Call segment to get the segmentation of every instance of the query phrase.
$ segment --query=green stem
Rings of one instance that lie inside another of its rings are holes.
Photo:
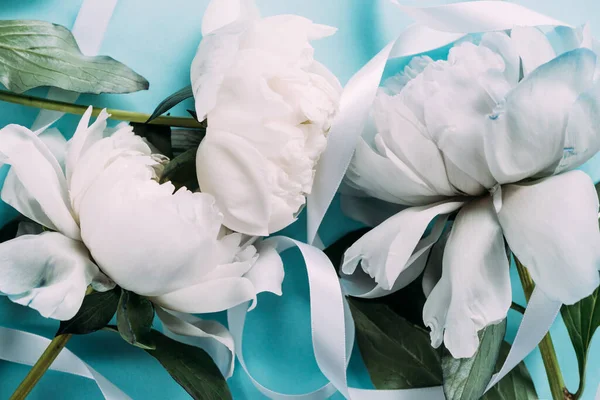
[[[66,345],[72,335],[68,334],[60,335],[55,337],[21,383],[10,398],[10,400],[22,400],[26,398],[63,349]]]
[[[23,105],[25,106],[79,115],[83,115],[88,107],[64,102],[57,101],[4,91],[0,90],[0,101]],[[151,121],[150,124],[189,128],[199,128],[204,127],[199,122],[192,118],[180,117],[161,116]],[[112,119],[138,123],[145,123],[150,118],[149,114],[113,109],[107,109]],[[92,116],[98,116],[102,109],[100,108],[93,108]]]
[[[569,400],[574,397],[567,389],[564,380],[558,361],[552,340],[549,331],[539,344],[539,347],[546,372],[548,378],[552,396],[554,400]],[[515,257],[515,261],[527,302],[529,301],[534,289],[535,285],[529,273],[524,265]]]

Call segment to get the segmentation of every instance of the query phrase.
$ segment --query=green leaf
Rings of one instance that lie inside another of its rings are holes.
[[[171,160],[166,166],[161,177],[160,183],[171,181],[177,189],[184,186],[193,191],[197,189],[198,185],[196,167],[196,156],[197,150],[196,148],[192,148]]]
[[[151,333],[151,338],[157,347],[153,350],[145,350],[152,356],[159,361],[176,382],[182,386],[193,399],[210,400],[221,400],[232,399],[232,396],[224,378],[210,356],[202,349],[175,341],[154,330]]]
[[[521,362],[497,384],[490,389],[482,398],[482,400],[504,400],[508,399],[529,400],[537,400],[538,398],[533,382],[525,364]],[[507,357],[511,347],[509,343],[503,342],[500,348],[500,353],[496,364],[495,373],[499,372]]]
[[[386,305],[373,301],[367,301],[355,299],[349,299],[356,327],[357,339],[360,351],[373,383],[377,389],[405,389],[437,386],[442,383],[442,373],[439,352],[431,347],[428,331],[412,324],[394,312]]]
[[[127,93],[148,89],[149,85],[148,81],[123,64],[107,56],[89,57],[82,54],[71,32],[62,26],[42,21],[28,20],[0,20],[0,83],[10,90],[19,93],[39,86],[52,86],[81,93]]]
[[[86,296],[80,309],[72,319],[68,321],[61,321],[57,335],[66,334],[75,334],[80,335],[92,333],[106,327],[116,312],[119,301],[121,288],[117,287],[115,289],[105,292],[94,292]]]
[[[588,355],[591,342],[595,332],[600,326],[600,299],[599,288],[593,294],[573,305],[563,305],[561,309],[561,314],[574,347],[578,362],[580,381],[580,386],[576,394],[576,399],[582,393],[585,387],[585,374]]]
[[[173,158],[173,152],[171,140],[171,126],[152,125],[145,123],[131,123],[135,134],[146,139],[158,149],[159,153],[168,157]]]
[[[187,99],[193,97],[193,93],[191,85],[190,85],[172,94],[163,100],[156,108],[148,120],[147,123],[155,119],[161,115],[165,113],[174,107],[178,104]]]
[[[479,399],[483,394],[493,375],[506,330],[506,319],[499,324],[495,325],[491,325],[479,332],[480,345],[475,355],[471,358],[455,359],[445,348],[442,358],[442,367],[444,379],[443,387],[447,400],[464,400]]]
[[[147,299],[127,290],[122,290],[117,312],[117,325],[119,333],[124,340],[133,345],[146,350],[156,348],[151,338],[150,334],[154,317],[154,308],[151,302]]]

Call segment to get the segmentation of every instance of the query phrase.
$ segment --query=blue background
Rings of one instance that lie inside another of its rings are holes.
[[[101,51],[129,65],[151,82],[150,91],[118,96],[81,96],[79,103],[145,112],[151,112],[160,100],[189,83],[189,67],[200,39],[201,18],[209,0],[121,0],[117,6],[106,35]],[[313,390],[326,382],[316,366],[311,346],[306,274],[295,253],[285,254],[286,272],[283,298],[263,294],[259,299],[259,307],[249,315],[244,346],[249,368],[258,380],[272,389],[292,394]],[[335,36],[316,43],[316,58],[328,66],[344,83],[363,65],[411,21],[385,0],[257,0],[264,15],[296,13],[318,22],[338,27],[340,31]],[[151,357],[141,350],[131,347],[114,334],[101,332],[72,339],[67,347],[135,399],[187,399],[187,395]],[[83,0],[0,0],[0,19],[42,19],[71,27]],[[574,0],[567,3],[560,0],[518,0],[521,4],[573,24],[591,23],[595,36],[600,37],[600,3],[596,0]],[[49,371],[31,395],[30,399],[103,399],[93,381]],[[11,303],[0,296],[0,325],[52,337],[57,327],[57,322],[43,319],[34,311]],[[568,388],[574,392],[579,382],[575,355],[562,321],[558,320],[551,330]],[[334,204],[325,221],[321,233],[326,245],[359,225],[341,216],[338,205]],[[28,367],[0,361],[0,399],[8,398],[27,372]],[[13,123],[30,126],[38,111],[0,102],[0,126]],[[600,335],[596,335],[591,351],[586,399],[591,400],[600,381]],[[550,399],[550,394],[539,352],[535,350],[526,360],[541,399]],[[243,374],[239,367],[229,383],[236,399],[263,399]],[[351,385],[370,388],[370,381],[358,356],[354,356],[350,371]],[[296,225],[286,230],[287,235],[303,240],[305,220],[301,219]],[[78,118],[67,116],[60,121],[59,128],[70,136]],[[508,341],[513,339],[521,316],[510,310]],[[600,180],[600,160],[595,159],[584,168],[596,181]],[[15,214],[12,210],[0,204],[0,222],[5,223]],[[523,304],[523,296],[515,276],[515,300]],[[421,1],[417,4],[438,4],[443,2]],[[34,95],[45,95],[45,90],[34,90]],[[185,108],[180,106],[175,112],[183,115]]]

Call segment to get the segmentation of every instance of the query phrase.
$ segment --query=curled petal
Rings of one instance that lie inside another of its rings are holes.
[[[258,258],[250,270],[243,276],[252,282],[255,288],[256,294],[267,292],[280,296],[282,295],[282,285],[285,274],[282,260],[275,246],[267,241],[263,241],[257,245]]]
[[[583,93],[578,99],[570,111],[567,124],[562,158],[554,174],[556,174],[579,167],[590,159],[600,151],[600,81],[589,90]]]
[[[98,291],[105,291],[115,286],[90,259],[84,244],[55,232],[46,232],[39,235],[24,235],[0,245],[0,292],[8,296],[14,302],[34,308],[44,317],[65,320],[72,318],[80,308],[87,289],[90,284]]]
[[[591,50],[579,49],[564,54],[539,67],[524,79],[507,96],[505,104],[487,119],[487,129],[484,138],[486,159],[493,176],[500,184],[516,182],[526,178],[538,175],[551,175],[563,156],[565,139],[565,129],[570,110],[580,94],[591,87],[596,63],[596,56]]]
[[[567,173],[548,178],[529,185],[508,185],[503,188],[503,206],[498,215],[507,241],[516,257],[528,268],[536,284],[550,297],[566,304],[572,304],[591,294],[600,283],[598,271],[600,267],[600,234],[598,226],[598,199],[592,180],[582,171],[572,171]]]
[[[94,123],[89,127],[89,123],[93,109],[90,105],[80,120],[74,135],[69,142],[66,158],[66,176],[70,187],[71,178],[75,169],[76,165],[79,160],[93,144],[99,141],[103,138],[104,132],[107,126],[107,120],[110,116],[104,108]]]
[[[15,173],[8,185],[2,189],[2,199],[27,217],[51,229],[56,230],[73,239],[80,240],[79,228],[73,215],[70,204],[66,179],[60,165],[52,153],[39,137],[26,128],[16,125],[10,125],[0,130],[0,152],[5,158],[4,162],[11,165]]]
[[[134,134],[132,126],[124,125],[110,136],[96,141],[87,148],[84,154],[80,154],[76,161],[69,183],[69,190],[71,201],[71,205],[77,217],[80,211],[80,204],[87,190],[112,162],[122,157],[141,156],[151,156],[151,150],[147,143],[140,137]],[[145,158],[150,166],[159,163],[149,157]]]
[[[430,222],[439,215],[449,214],[459,209],[465,203],[456,201],[450,201],[427,206],[409,208],[400,212],[366,234],[345,252],[342,269],[343,273],[349,275],[353,274],[358,265],[380,285],[384,290],[390,290],[401,273],[409,266],[408,262]]]
[[[425,270],[423,276],[422,285],[423,291],[426,297],[429,297],[433,289],[440,280],[442,275],[444,251],[448,240],[451,229],[447,229],[442,235],[435,245],[432,248],[426,264]]]
[[[249,301],[254,301],[256,297],[256,292],[253,284],[250,279],[238,277],[211,280],[194,285],[172,292],[163,295],[150,298],[152,302],[166,309],[187,313],[210,313],[223,311]]]
[[[272,175],[273,171],[269,167],[269,161],[244,139],[224,131],[210,132],[199,146],[196,161],[197,175],[201,191],[213,195],[224,216],[223,224],[232,230],[249,235],[266,236],[270,233],[268,224],[272,213],[270,180],[275,179]],[[298,208],[289,210],[287,224],[294,222],[294,215]]]
[[[538,27],[514,27],[511,32],[511,38],[514,46],[516,47],[522,61],[523,74],[526,76],[540,66],[550,61],[556,57],[556,53],[546,35]]]
[[[406,205],[415,205],[430,204],[443,198],[440,194],[431,189],[428,185],[405,164],[390,151],[380,142],[381,149],[385,151],[387,156],[380,155],[367,144],[364,140],[360,139],[353,158],[346,175],[346,181],[350,186],[361,190],[371,196],[387,202]]]
[[[221,32],[217,35],[206,36],[200,44],[191,66],[191,79],[195,102],[195,110],[199,119],[203,120],[207,115],[215,106],[217,102],[217,97],[223,83],[226,71],[234,64],[239,47],[239,43],[241,30],[237,29],[230,32]]]
[[[163,325],[166,330],[166,335],[180,342],[190,345],[199,347],[207,351],[219,368],[224,377],[227,379],[232,376],[233,372],[235,358],[234,355],[234,342],[232,336],[225,326],[215,321],[209,320],[203,320],[188,314],[167,311],[157,306],[156,312]]]
[[[442,273],[441,278],[429,295],[423,310],[424,323],[431,329],[432,346],[438,347],[442,341],[455,358],[467,358],[473,356],[479,346],[478,332],[486,326],[502,321],[506,316],[511,303],[511,291],[508,260],[501,229],[490,196],[467,204],[459,213],[454,223],[444,251]]]
[[[451,196],[457,194],[448,180],[442,154],[434,142],[427,137],[425,127],[404,104],[401,96],[390,96],[380,89],[373,107],[373,115],[377,128],[378,133],[389,150],[417,175],[430,188],[442,195]]]

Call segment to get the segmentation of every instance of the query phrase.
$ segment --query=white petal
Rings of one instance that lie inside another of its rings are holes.
[[[443,255],[449,236],[451,229],[447,229],[440,238],[436,244],[432,247],[425,269],[423,276],[422,285],[423,291],[426,297],[429,297],[433,289],[441,279],[443,266]]]
[[[239,48],[239,43],[242,26],[241,28],[230,32],[221,32],[217,35],[211,35],[204,37],[198,48],[191,67],[191,80],[195,103],[195,109],[200,120],[203,120],[211,110],[215,107],[217,100],[217,96],[220,90],[226,73],[230,67],[234,64]]]
[[[444,343],[455,359],[472,357],[479,346],[478,331],[491,324],[498,323],[506,317],[512,299],[509,272],[509,265],[501,229],[490,196],[468,203],[459,213],[454,223],[444,251],[442,277],[428,297],[423,312],[424,323],[431,329],[432,343],[434,347],[440,346],[443,333]]]
[[[79,214],[81,201],[87,190],[94,182],[112,162],[124,156],[128,157],[133,156],[143,155],[147,156],[151,155],[151,150],[147,143],[139,136],[135,135],[132,127],[128,125],[124,125],[110,136],[94,142],[76,161],[74,167],[69,184],[69,190],[73,211],[77,217]],[[157,163],[149,159],[149,162],[156,164]]]
[[[424,107],[425,122],[430,136],[447,159],[467,175],[484,187],[489,189],[495,185],[496,181],[489,171],[485,157],[483,137],[487,116],[512,87],[504,75],[505,65],[503,58],[486,47],[466,43],[452,49],[451,56],[454,60],[451,66],[434,74],[430,79],[440,79],[439,89],[435,91],[425,100]]]
[[[56,230],[75,240],[80,240],[80,232],[71,210],[66,180],[61,167],[46,145],[28,129],[17,125],[9,125],[0,131],[0,153],[7,158],[4,162],[11,165],[16,178],[21,183],[13,183],[2,190],[2,199],[27,217],[41,224],[48,223],[48,228]]]
[[[80,218],[82,237],[93,257],[103,271],[122,287],[142,295],[155,296],[170,292],[198,283],[220,265],[235,263],[239,247],[240,235],[231,235],[219,240],[222,216],[215,207],[213,197],[207,194],[195,193],[182,189],[173,194],[174,188],[170,183],[160,185],[152,179],[155,174],[147,156],[134,156],[117,158],[86,191],[80,206]]]
[[[269,223],[271,216],[271,190],[268,182],[273,178],[266,159],[244,139],[224,131],[209,131],[199,147],[196,160],[197,175],[201,191],[214,196],[220,209],[224,215],[223,224],[234,231],[255,236],[267,236],[269,232]],[[289,217],[288,224],[294,221],[294,214],[298,210],[289,210]]]
[[[66,155],[67,149],[67,142],[65,138],[59,130],[55,128],[51,128],[46,130],[38,135],[41,140],[48,148],[63,169],[65,168]]]
[[[362,269],[372,277],[380,285],[386,290],[390,290],[398,277],[406,267],[409,260],[430,222],[439,215],[449,214],[459,209],[465,203],[456,201],[450,201],[427,206],[409,208],[400,212],[366,234],[349,248],[345,253],[342,271],[349,276],[354,272],[359,263]]]
[[[254,301],[256,297],[256,292],[252,281],[246,278],[226,278],[207,281],[156,297],[150,297],[151,301],[167,309],[181,312],[198,314],[218,312],[226,310],[249,301]]]
[[[572,171],[567,173],[545,179],[529,185],[508,185],[503,188],[503,207],[498,215],[507,241],[516,257],[528,268],[536,284],[550,297],[566,304],[572,304],[591,294],[600,283],[598,271],[600,267],[600,234],[598,226],[598,199],[592,180],[582,171]]]
[[[582,94],[570,111],[568,118],[562,159],[555,172],[556,174],[579,167],[590,159],[600,151],[600,82],[595,84],[593,88]]]
[[[254,0],[211,0],[204,14],[202,25],[202,35],[205,36],[225,26],[236,22],[256,19],[260,18],[260,13],[256,5]]]
[[[114,286],[107,277],[103,275],[91,260],[85,246],[81,243],[55,232],[47,232],[39,235],[24,235],[0,245],[0,292],[8,296],[12,301],[38,310],[42,316],[62,320],[67,320],[73,317],[80,308],[88,286],[92,284],[98,290],[106,290]]]
[[[391,152],[420,177],[422,181],[439,194],[449,196],[457,194],[449,183],[442,155],[436,144],[425,136],[425,127],[404,104],[401,96],[388,96],[381,89],[377,96],[372,112],[377,127],[377,131]]]
[[[499,54],[504,58],[505,66],[504,75],[511,86],[513,86],[517,84],[520,78],[520,58],[518,50],[509,36],[503,32],[491,32],[483,35],[481,41],[481,45],[486,47]]]
[[[227,379],[232,376],[234,365],[234,342],[232,336],[225,326],[215,321],[209,320],[203,320],[191,315],[167,311],[157,307],[156,312],[163,325],[166,330],[165,334],[170,337],[180,342],[190,345],[202,348],[208,353],[219,368],[224,377]]]
[[[390,159],[375,152],[364,140],[360,139],[355,151],[352,161],[346,174],[346,182],[352,186],[361,190],[373,197],[392,203],[408,205],[415,205],[430,204],[445,197],[435,192],[398,158]],[[388,151],[388,155],[394,154]]]
[[[546,35],[538,28],[534,27],[514,27],[511,32],[511,37],[513,44],[517,49],[521,58],[524,75],[526,76],[540,66],[550,61],[556,57],[556,54]]]
[[[80,120],[74,135],[69,142],[66,160],[66,178],[70,187],[72,176],[75,170],[75,166],[79,160],[93,144],[102,139],[107,126],[107,121],[109,115],[104,108],[94,123],[89,127],[89,122],[93,109],[90,105]]]
[[[592,49],[592,36],[588,25],[576,28],[564,27],[557,27],[548,33],[548,37],[557,55],[559,55],[582,47]]]
[[[507,96],[505,105],[488,118],[485,139],[485,153],[491,172],[500,184],[511,183],[546,172],[552,173],[563,156],[566,124],[570,109],[581,93],[591,87],[596,61],[594,53],[586,49],[580,49],[565,54],[538,68],[528,76],[511,92]]]
[[[282,260],[276,248],[268,242],[260,242],[257,246],[259,256],[254,265],[244,276],[252,282],[255,288],[256,294],[267,292],[280,296],[282,295],[282,285],[285,274]]]

